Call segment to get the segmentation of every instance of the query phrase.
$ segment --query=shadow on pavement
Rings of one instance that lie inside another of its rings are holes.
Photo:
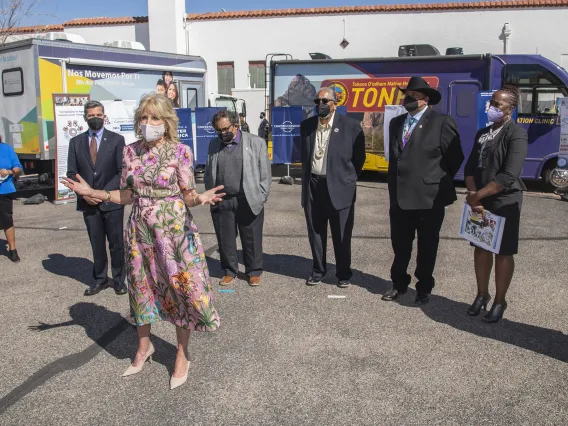
[[[104,307],[91,303],[80,302],[70,307],[69,313],[72,320],[57,324],[50,324],[40,323],[28,328],[34,332],[43,332],[55,328],[71,326],[79,326],[84,328],[87,335],[94,343],[84,350],[58,359],[49,363],[35,373],[24,382],[10,392],[0,400],[0,415],[22,398],[55,376],[65,371],[76,370],[95,358],[100,352],[104,350],[116,359],[132,359],[136,351],[138,342],[136,328],[118,313],[110,311]],[[170,343],[154,335],[151,338],[156,351],[153,356],[153,360],[165,366],[172,375],[175,359],[176,347]],[[123,364],[118,370],[117,375],[122,374],[122,367],[127,368],[128,362]],[[117,339],[120,334],[121,338]],[[117,380],[121,378],[117,376]]]
[[[281,275],[300,280],[305,283],[312,269],[312,260],[301,256],[277,254],[273,255],[269,254],[264,254],[264,271],[270,273]],[[361,287],[374,294],[382,294],[390,289],[392,286],[391,282],[375,276],[353,269],[352,284]],[[209,257],[208,256],[207,261],[210,271],[211,277],[216,278],[220,278],[225,274],[221,268],[219,260]],[[335,266],[327,262],[327,274],[322,283],[335,286],[337,283],[335,276]],[[238,254],[239,259],[242,259],[242,253],[239,249]],[[244,274],[240,274],[240,278],[244,278]]]
[[[82,283],[87,286],[91,285],[93,281],[92,275],[93,265],[92,261],[84,258],[74,257],[68,257],[62,254],[49,254],[47,259],[43,260],[42,263],[45,270],[54,274],[71,278]]]
[[[486,324],[481,321],[482,314],[477,317],[469,317],[466,312],[469,304],[451,300],[442,296],[433,295],[429,304],[420,306],[414,305],[415,290],[409,288],[409,292],[398,300],[400,305],[409,308],[421,309],[425,315],[434,321],[477,336],[502,342],[568,363],[568,336],[560,331],[508,320],[505,316],[498,324]],[[471,350],[482,350],[482,344],[477,347]]]
[[[471,317],[466,314],[468,304],[454,301],[434,294],[429,304],[421,306],[414,305],[415,290],[409,288],[408,294],[404,295],[397,301],[402,307],[420,309],[432,320],[471,334],[505,343],[556,359],[563,362],[568,362],[568,336],[559,331],[512,321],[505,318],[496,324],[487,324],[482,322],[481,317]],[[298,279],[304,281],[309,274],[312,264],[310,259],[292,255],[264,255],[264,271]],[[391,282],[359,271],[355,269],[351,284],[359,286],[376,295],[381,295],[392,288]],[[212,258],[207,259],[212,277],[219,278],[224,274],[220,268],[220,262]],[[335,285],[336,281],[333,276],[334,266],[327,264],[328,274],[323,283]],[[239,257],[243,254],[239,250]]]

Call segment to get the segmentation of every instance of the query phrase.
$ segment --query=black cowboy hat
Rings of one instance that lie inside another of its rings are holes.
[[[441,99],[441,95],[439,91],[433,88],[421,77],[414,76],[410,79],[406,88],[398,88],[401,92],[405,93],[408,91],[414,91],[422,93],[429,97],[429,105],[435,105],[439,103]]]

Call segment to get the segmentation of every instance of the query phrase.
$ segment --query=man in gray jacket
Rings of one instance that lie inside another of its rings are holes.
[[[238,117],[233,112],[220,111],[213,116],[212,122],[218,136],[210,142],[204,180],[206,190],[223,184],[226,195],[221,203],[211,207],[211,212],[219,247],[221,267],[224,271],[224,275],[219,284],[226,287],[232,283],[238,272],[237,243],[236,245],[237,227],[241,239],[245,269],[251,286],[258,286],[263,269],[263,259],[262,240],[264,216],[264,205],[268,197],[271,180],[271,165],[264,139],[240,130]]]

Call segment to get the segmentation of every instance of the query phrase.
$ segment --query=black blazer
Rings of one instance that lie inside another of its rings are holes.
[[[336,112],[334,118],[328,148],[326,170],[327,181],[329,193],[333,207],[337,210],[341,210],[350,206],[355,202],[356,182],[362,170],[365,160],[365,137],[361,126],[359,122],[347,116],[343,116]],[[316,134],[319,118],[315,116],[304,120],[301,124],[302,156],[302,208],[306,205],[309,195],[310,188],[309,184],[312,166],[312,161],[316,139]]]
[[[455,120],[451,116],[442,114],[428,108],[421,117],[404,149],[403,148],[403,129],[407,114],[396,117],[390,122],[389,132],[389,153],[388,184],[391,207],[397,205],[404,210],[416,210],[443,207],[451,204],[457,199],[453,181],[464,159],[460,138]]]
[[[504,193],[515,191],[525,191],[526,187],[520,178],[528,150],[528,135],[525,129],[510,120],[503,127],[493,140],[485,144],[481,167],[478,167],[481,151],[481,147],[478,141],[481,135],[488,133],[492,127],[487,127],[478,131],[475,138],[475,142],[465,167],[464,173],[466,177],[470,176],[474,177],[476,188],[481,189],[486,186],[489,182],[494,181],[504,187]]]
[[[89,139],[88,132],[83,133],[71,139],[69,145],[67,177],[76,180],[75,175],[78,174],[94,189],[111,191],[120,189],[120,183],[122,170],[123,152],[125,145],[124,137],[116,133],[104,129],[101,141],[97,155],[96,165],[93,165],[89,148]],[[77,210],[82,211],[92,211],[98,208],[103,211],[110,211],[125,207],[118,204],[107,202],[100,203],[98,206],[93,206],[87,203],[82,197],[78,197],[77,204]]]

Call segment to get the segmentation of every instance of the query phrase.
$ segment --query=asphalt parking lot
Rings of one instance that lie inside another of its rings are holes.
[[[165,322],[154,327],[155,361],[134,377],[120,378],[136,349],[136,331],[128,322],[128,298],[108,290],[89,298],[83,296],[92,268],[90,248],[81,215],[70,205],[14,205],[21,264],[11,264],[5,256],[4,241],[0,241],[0,289],[3,308],[0,312],[0,424],[5,425],[164,425],[568,425],[568,204],[546,194],[527,193],[523,206],[520,248],[504,321],[492,326],[464,313],[476,294],[472,248],[456,234],[464,197],[447,209],[436,271],[437,284],[430,304],[416,308],[412,290],[398,303],[382,302],[379,296],[390,288],[389,271],[393,256],[390,244],[386,184],[378,182],[359,182],[353,245],[353,287],[339,290],[332,276],[325,284],[314,288],[304,285],[311,263],[303,215],[299,202],[300,186],[279,185],[275,180],[265,214],[265,272],[261,286],[253,289],[240,279],[232,288],[235,293],[217,293],[216,305],[223,321],[217,333],[193,334],[190,340],[191,369],[188,384],[171,392],[168,386],[174,360],[175,328]],[[212,224],[207,208],[193,209],[206,248],[216,291],[220,272]],[[334,263],[330,241],[328,261]]]

